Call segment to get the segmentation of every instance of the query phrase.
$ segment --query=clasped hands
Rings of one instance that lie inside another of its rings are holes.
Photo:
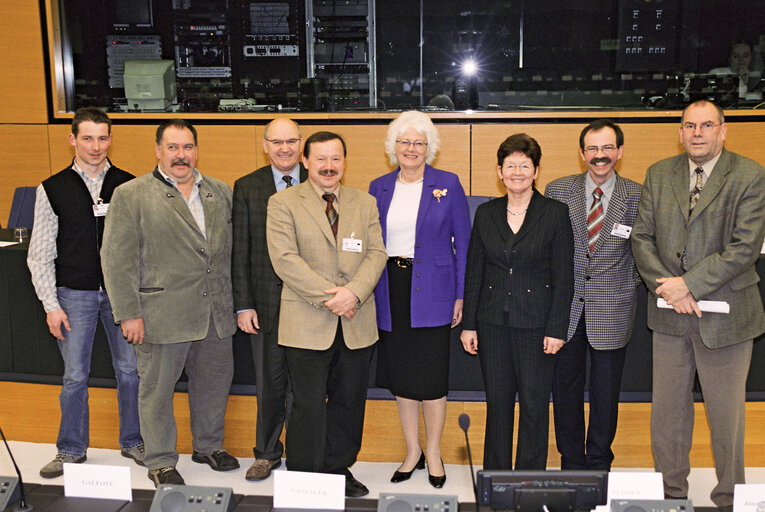
[[[359,300],[353,292],[344,286],[337,286],[323,291],[327,294],[335,296],[323,303],[334,315],[342,316],[350,320],[356,315],[358,311],[357,307]]]
[[[700,318],[702,314],[697,302],[691,293],[682,277],[665,277],[656,279],[660,286],[656,290],[656,294],[662,297],[677,313],[690,315],[694,314]]]

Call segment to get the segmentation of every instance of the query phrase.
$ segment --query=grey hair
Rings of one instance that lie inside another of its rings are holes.
[[[421,134],[426,137],[428,143],[425,161],[428,165],[434,160],[440,146],[440,137],[437,129],[427,114],[414,110],[410,110],[402,113],[390,123],[387,132],[385,143],[385,150],[392,165],[399,165],[395,152],[396,139],[409,129],[412,128]]]

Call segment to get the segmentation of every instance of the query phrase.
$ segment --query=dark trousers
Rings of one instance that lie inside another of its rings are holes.
[[[512,469],[514,415],[515,397],[517,391],[519,404],[519,425],[515,469],[545,469],[547,460],[549,425],[549,405],[552,382],[554,356],[544,354],[544,329],[520,329],[478,322],[478,350],[486,394],[487,412],[483,469]]]
[[[332,346],[326,350],[313,350],[285,347],[290,379],[294,396],[291,417],[286,436],[286,462],[288,470],[331,473],[342,473],[355,462],[361,446],[370,360],[374,345],[361,349],[351,350],[345,345],[341,325],[338,321],[338,329]]]
[[[612,350],[595,350],[589,343],[586,331],[585,317],[583,312],[573,336],[556,355],[553,384],[554,420],[557,447],[561,457],[561,469],[609,470],[614,457],[611,447],[617,428],[619,397],[626,352],[626,347]],[[590,358],[589,389],[589,418],[585,441],[584,393],[586,374],[586,361],[588,353]]]
[[[290,413],[292,402],[292,393],[289,383],[285,348],[278,345],[278,327],[275,326],[271,332],[261,332],[250,337],[256,376],[257,400],[258,406],[256,432],[256,444],[253,450],[255,457],[261,459],[276,460],[282,457],[284,450],[280,437]]]

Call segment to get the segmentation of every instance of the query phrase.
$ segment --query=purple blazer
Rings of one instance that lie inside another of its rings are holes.
[[[412,327],[429,327],[451,324],[455,299],[463,298],[467,251],[470,235],[470,221],[467,200],[457,175],[425,165],[423,188],[416,222],[415,247],[411,294],[411,315]],[[387,237],[387,217],[399,168],[371,182],[369,193],[376,198],[384,241]],[[391,313],[387,269],[385,269],[374,291],[375,296],[378,328],[391,331]],[[439,199],[433,195],[436,189],[446,189],[447,193]]]

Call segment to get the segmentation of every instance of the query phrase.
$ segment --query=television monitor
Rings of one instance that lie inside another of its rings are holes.
[[[607,471],[578,471],[566,470],[562,471],[504,470],[483,470],[478,472],[477,485],[479,504],[489,506],[494,510],[513,510],[517,512],[556,512],[589,511],[600,505],[605,505],[607,501]]]
[[[176,98],[176,80],[174,64],[174,60],[125,60],[124,65],[124,85],[127,102],[129,110],[165,110]]]

